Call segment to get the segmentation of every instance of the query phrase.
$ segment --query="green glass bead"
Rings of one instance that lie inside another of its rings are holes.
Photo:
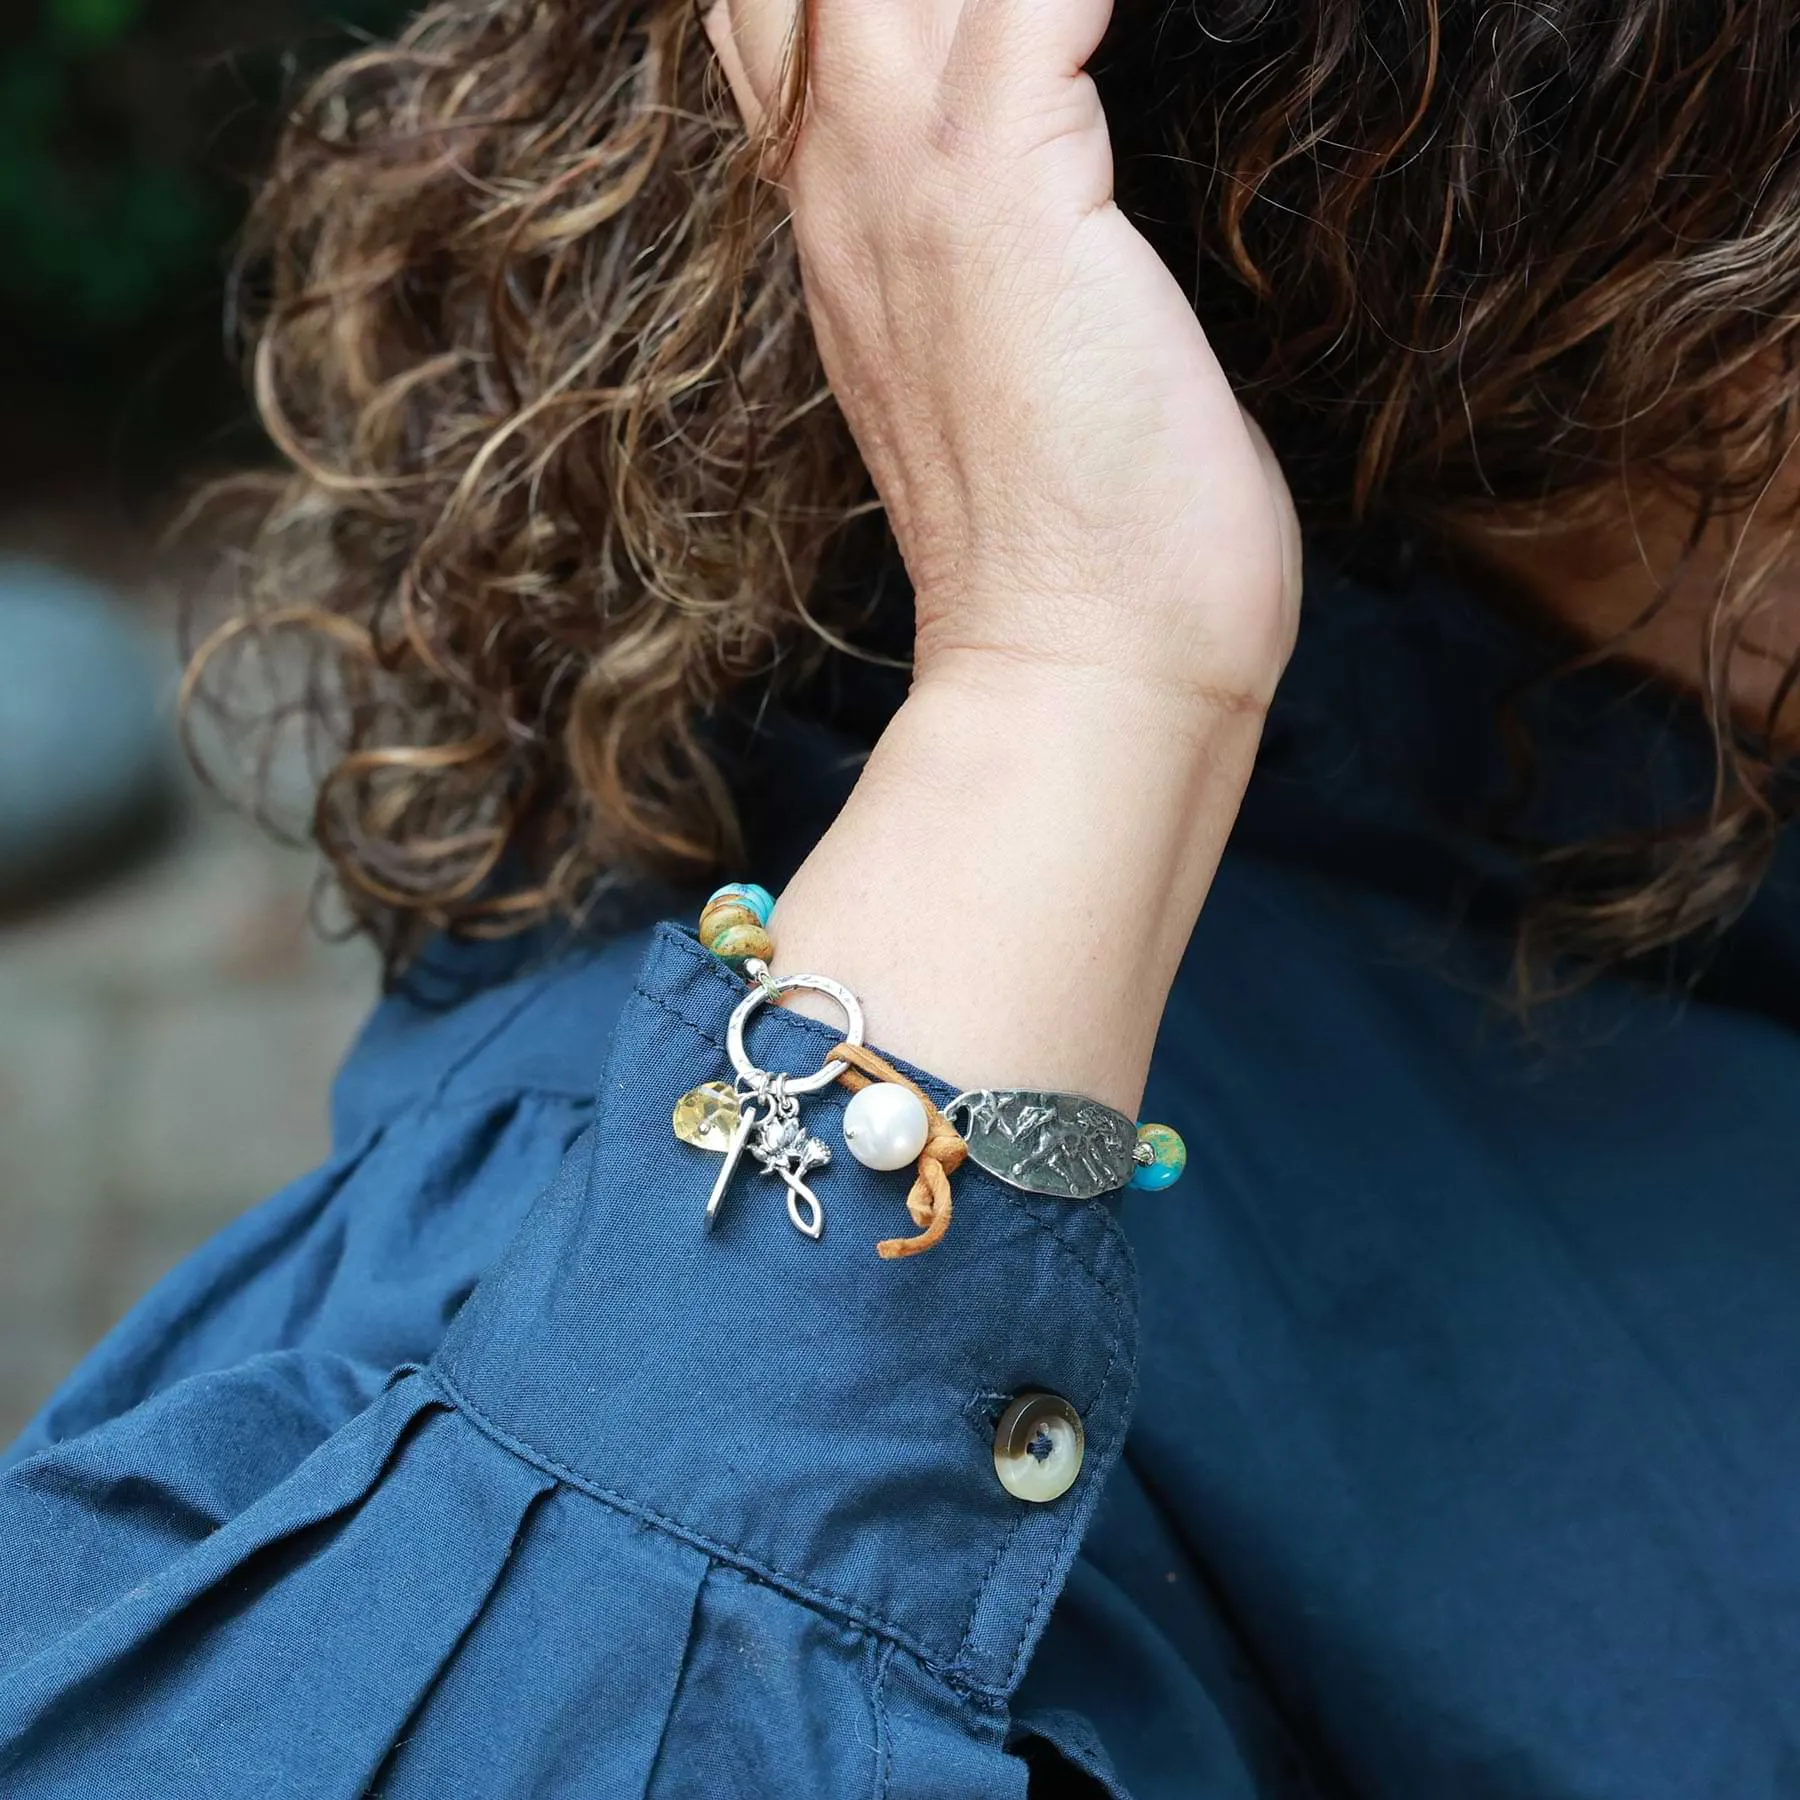
[[[1172,1127],[1147,1122],[1138,1127],[1138,1143],[1151,1149],[1151,1159],[1146,1163],[1140,1163],[1132,1177],[1130,1186],[1143,1191],[1159,1191],[1167,1188],[1180,1178],[1186,1166],[1187,1153],[1184,1141]]]
[[[711,936],[702,939],[707,949],[728,962],[739,963],[749,958],[760,958],[766,962],[774,956],[772,940],[761,925],[753,923],[733,923],[725,926]]]

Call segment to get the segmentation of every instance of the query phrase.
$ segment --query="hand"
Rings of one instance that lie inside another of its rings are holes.
[[[1096,90],[1082,68],[1106,29],[1111,0],[811,0],[808,93],[795,153],[778,173],[789,195],[808,305],[826,372],[885,505],[918,597],[917,676],[1036,662],[1179,706],[1261,711],[1285,665],[1297,623],[1300,555],[1292,501],[1265,439],[1239,407],[1179,285],[1113,202],[1111,145]],[[796,0],[717,0],[705,22],[750,129],[762,129],[778,91]]]
[[[1292,502],[1264,440],[1239,408],[1181,289],[1112,203],[1109,135],[1084,63],[1102,37],[1111,0],[809,0],[808,94],[792,156],[774,169],[789,193],[809,309],[827,373],[886,507],[918,595],[916,681],[840,815],[783,893],[774,920],[778,967],[828,969],[861,994],[876,1038],[956,1083],[1063,1087],[1135,1109],[1166,997],[1249,777],[1262,720],[1297,625],[1300,556]],[[797,0],[717,0],[706,26],[753,132],[778,93]]]

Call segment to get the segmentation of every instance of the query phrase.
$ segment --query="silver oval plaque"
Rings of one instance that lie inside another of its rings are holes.
[[[997,1178],[1023,1190],[1055,1198],[1086,1201],[1127,1186],[1136,1168],[1137,1130],[1133,1121],[1104,1104],[1079,1095],[1033,1090],[976,1090],[959,1094],[943,1111],[968,1144],[970,1159]]]

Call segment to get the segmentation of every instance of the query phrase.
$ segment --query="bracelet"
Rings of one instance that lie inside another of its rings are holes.
[[[1087,1201],[1129,1186],[1156,1192],[1173,1184],[1185,1169],[1186,1147],[1172,1127],[1137,1123],[1093,1098],[1047,1091],[984,1089],[960,1093],[940,1111],[923,1090],[864,1044],[864,1017],[854,993],[835,980],[819,975],[774,976],[771,971],[773,895],[757,884],[733,884],[715,891],[700,914],[700,943],[752,983],[727,1024],[726,1053],[736,1080],[709,1080],[683,1094],[674,1105],[673,1126],[677,1139],[724,1157],[705,1205],[704,1227],[713,1229],[734,1177],[746,1156],[784,1185],[790,1223],[815,1242],[824,1234],[824,1210],[806,1177],[832,1162],[832,1149],[800,1121],[800,1102],[838,1080],[853,1092],[842,1121],[846,1148],[867,1167],[883,1171],[917,1168],[906,1206],[921,1234],[877,1243],[877,1253],[889,1260],[918,1254],[942,1241],[951,1217],[950,1175],[966,1159],[1017,1189],[1062,1200]],[[757,1066],[747,1050],[747,1028],[759,1007],[800,989],[826,994],[845,1013],[845,1035],[812,1074],[773,1073]]]

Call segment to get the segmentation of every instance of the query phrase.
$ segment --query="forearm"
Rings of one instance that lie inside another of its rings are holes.
[[[1090,1094],[1135,1115],[1163,1006],[1237,809],[1258,743],[1260,716],[1158,694],[1112,675],[998,663],[975,673],[960,671],[918,685],[879,743],[848,804],[782,895],[775,919],[777,972],[823,971],[847,982],[865,1003],[872,1040],[958,1084],[1041,1086]]]

